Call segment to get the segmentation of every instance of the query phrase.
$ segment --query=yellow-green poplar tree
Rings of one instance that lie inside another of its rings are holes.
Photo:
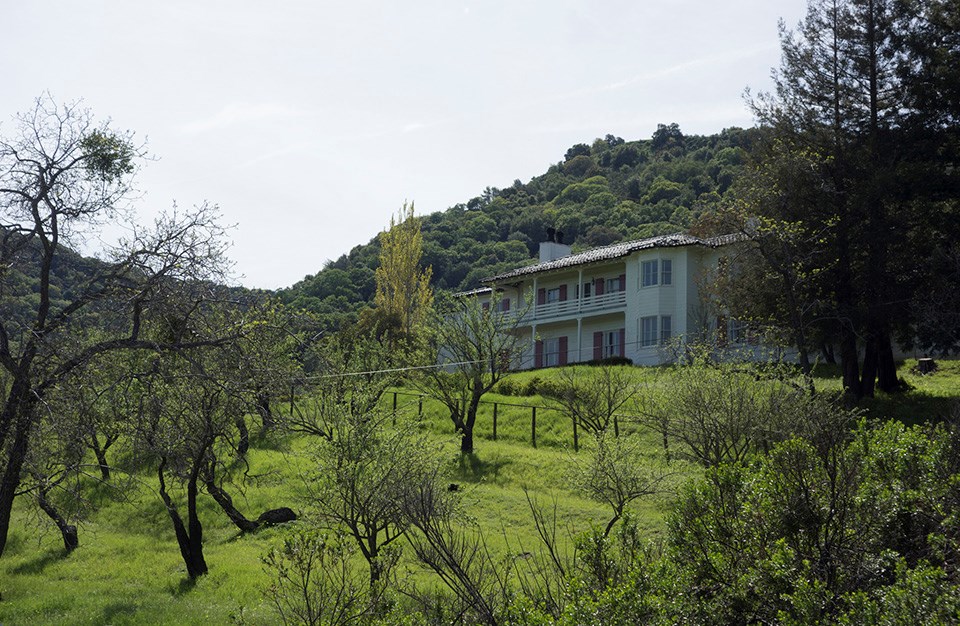
[[[433,293],[430,284],[432,267],[422,268],[422,236],[420,222],[414,215],[414,205],[405,202],[398,215],[390,219],[390,227],[380,234],[380,263],[375,273],[376,287],[374,302],[380,320],[402,337],[412,337],[427,318],[432,307]]]

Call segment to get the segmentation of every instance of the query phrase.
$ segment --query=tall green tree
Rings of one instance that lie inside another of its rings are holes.
[[[933,22],[935,7],[954,14],[946,5],[880,0],[810,0],[805,20],[794,31],[781,26],[782,66],[774,73],[775,91],[750,100],[756,116],[765,132],[753,155],[755,168],[769,170],[802,155],[815,173],[809,186],[798,195],[790,178],[797,178],[794,171],[774,176],[774,192],[754,206],[762,215],[802,226],[795,240],[820,242],[821,255],[806,255],[810,264],[800,274],[818,274],[824,327],[838,345],[846,391],[857,397],[873,395],[876,385],[889,392],[898,386],[892,346],[895,333],[909,333],[909,304],[925,268],[915,252],[925,225],[936,219],[939,208],[925,182],[933,172],[937,180],[953,177],[943,156],[944,142],[931,142],[929,134],[916,129],[937,118],[945,135],[956,135],[956,121],[927,109],[913,69],[935,63],[918,42],[914,48],[902,45],[903,41],[929,41],[920,36]]]
[[[379,322],[389,333],[403,339],[414,337],[429,315],[434,295],[430,283],[432,272],[431,267],[423,268],[421,264],[423,255],[423,238],[419,221],[414,214],[414,203],[404,204],[397,217],[391,217],[390,227],[380,234],[380,261],[375,273],[376,285],[374,304]]]

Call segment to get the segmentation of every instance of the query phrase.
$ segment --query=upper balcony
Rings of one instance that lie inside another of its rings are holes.
[[[545,303],[531,306],[527,311],[512,311],[506,315],[523,315],[521,322],[525,324],[548,321],[560,318],[574,318],[578,316],[618,311],[624,309],[626,305],[626,291],[616,291],[604,294]]]

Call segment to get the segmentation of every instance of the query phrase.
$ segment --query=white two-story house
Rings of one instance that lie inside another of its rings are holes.
[[[569,246],[552,239],[540,245],[540,263],[496,275],[482,281],[487,287],[473,292],[487,307],[506,315],[522,315],[518,329],[523,334],[525,351],[514,367],[521,369],[550,366],[615,357],[624,357],[639,365],[655,365],[670,360],[670,353],[664,347],[712,332],[737,334],[738,328],[727,329],[727,321],[710,312],[701,292],[709,273],[715,270],[725,255],[724,247],[735,242],[735,237],[729,236],[706,239],[677,234],[621,243],[572,254]]]

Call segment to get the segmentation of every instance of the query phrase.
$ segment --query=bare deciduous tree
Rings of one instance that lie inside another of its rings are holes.
[[[164,343],[144,338],[141,332],[145,319],[159,314],[170,291],[175,291],[181,282],[224,278],[224,243],[216,209],[206,204],[193,210],[171,212],[158,218],[151,229],[131,227],[131,236],[107,254],[82,283],[56,293],[57,272],[69,256],[65,244],[78,244],[106,222],[127,216],[127,201],[135,191],[131,179],[145,153],[130,134],[113,130],[108,123],[96,123],[91,113],[78,104],[61,105],[44,95],[30,111],[17,117],[11,137],[0,139],[0,304],[6,312],[0,319],[0,363],[10,380],[0,410],[0,555],[6,545],[12,509],[45,397],[69,376],[103,353],[134,349],[167,350],[194,345],[195,339],[184,334]],[[17,299],[14,267],[36,280],[37,298],[26,302]],[[102,329],[100,333],[84,333],[79,320]]]

